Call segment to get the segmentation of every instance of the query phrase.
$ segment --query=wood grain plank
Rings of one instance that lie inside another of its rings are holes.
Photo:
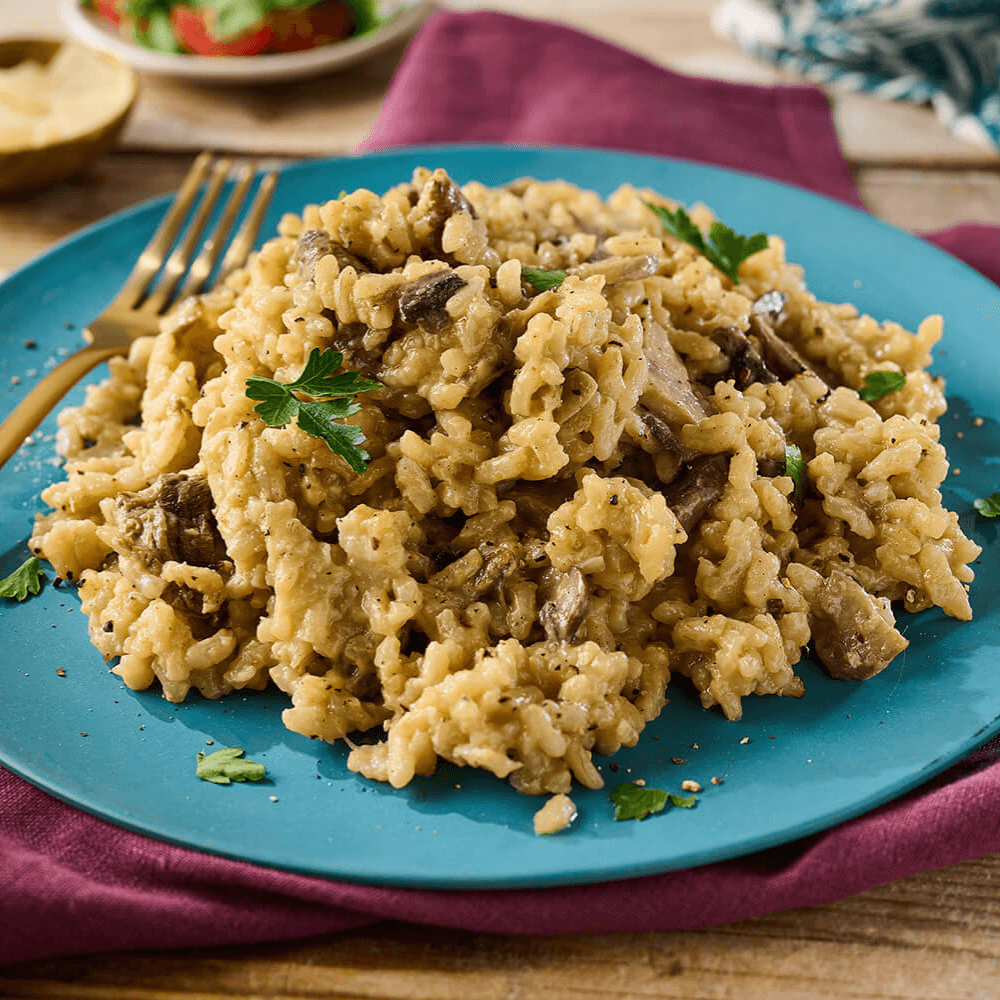
[[[1000,224],[1000,169],[927,170],[871,166],[855,170],[855,181],[865,203],[873,214],[893,224],[912,231],[932,230],[964,221]]]
[[[1000,991],[1000,861],[997,855],[908,878],[827,906],[788,911],[701,931],[620,935],[525,937],[479,934],[388,923],[344,934],[262,946],[71,958],[10,966],[0,982],[0,997],[109,999],[140,995],[158,1000],[221,1000],[225,998],[363,998],[367,1000],[505,1000],[512,997],[581,998],[721,998],[765,997],[777,1000],[954,1000],[959,997],[995,997]]]

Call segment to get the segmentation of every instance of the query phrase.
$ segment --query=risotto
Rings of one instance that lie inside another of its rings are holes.
[[[425,169],[381,196],[361,189],[283,219],[279,233],[223,286],[175,307],[156,337],[140,339],[82,405],[61,413],[59,439],[67,476],[42,494],[53,511],[37,521],[31,548],[78,585],[93,643],[132,689],[158,684],[170,701],[277,685],[290,699],[284,725],[311,738],[351,742],[350,769],[400,788],[442,760],[488,770],[524,793],[565,796],[573,784],[603,786],[592,756],[632,745],[665,705],[670,684],[693,684],[703,704],[738,720],[747,695],[802,696],[796,665],[809,650],[835,678],[864,681],[906,648],[892,608],[913,612],[936,605],[955,618],[969,619],[970,562],[979,554],[938,492],[948,468],[936,421],[945,410],[943,384],[926,371],[943,322],[930,316],[913,332],[811,296],[778,237],[740,264],[737,283],[664,227],[653,207],[673,205],[658,194],[623,186],[607,199],[563,182],[520,181],[496,190]],[[381,387],[355,397],[368,460],[358,473],[323,440],[292,422],[268,427],[247,392],[249,378],[295,382],[315,349],[329,349]],[[873,371],[903,374],[902,387],[868,403],[858,394]],[[540,289],[527,268],[560,272]],[[690,215],[705,230],[713,217],[698,206]],[[379,738],[355,745],[350,736],[370,729]],[[560,797],[551,811],[573,813]]]

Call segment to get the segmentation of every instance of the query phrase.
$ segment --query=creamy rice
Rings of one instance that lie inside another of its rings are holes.
[[[908,645],[895,626],[893,605],[911,612],[937,605],[954,618],[969,619],[970,562],[979,554],[938,492],[948,468],[936,421],[945,410],[943,384],[926,371],[943,322],[930,316],[913,332],[811,296],[778,237],[742,264],[736,285],[690,246],[666,234],[648,202],[671,205],[658,194],[623,186],[606,200],[564,182],[520,181],[505,188],[457,187],[443,171],[420,170],[382,197],[362,189],[284,219],[278,235],[223,287],[178,306],[155,338],[140,340],[59,424],[67,477],[43,492],[52,512],[37,522],[31,547],[79,587],[92,641],[130,688],[159,684],[171,702],[275,684],[290,697],[282,720],[294,732],[332,742],[371,729],[379,739],[351,747],[350,768],[398,787],[434,771],[439,759],[488,770],[523,792],[559,794],[604,783],[591,757],[633,745],[666,703],[668,684],[694,684],[703,704],[738,720],[746,695],[803,695],[795,667],[809,647],[836,678],[864,680]],[[359,476],[321,440],[293,426],[266,427],[245,392],[251,375],[293,382],[316,347],[331,347],[384,388],[357,398],[371,461]],[[871,370],[904,372],[906,386],[869,404],[857,392]],[[522,278],[522,266],[567,271],[559,287],[538,292]],[[799,487],[786,472],[787,448],[800,448],[805,470]],[[557,830],[573,812],[560,798],[539,825]],[[712,215],[699,207],[691,215],[704,228]]]

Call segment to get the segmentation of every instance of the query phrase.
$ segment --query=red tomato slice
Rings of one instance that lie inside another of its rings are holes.
[[[268,52],[288,52],[299,51],[330,43],[347,36],[353,27],[353,12],[349,5],[338,0],[325,0],[321,3],[299,10],[271,10],[266,20],[273,30],[272,38],[267,48]]]
[[[235,38],[221,40],[213,36],[214,12],[211,8],[192,8],[177,3],[170,10],[171,23],[176,37],[182,46],[193,54],[207,56],[232,57],[252,56],[266,50],[272,38],[273,28],[265,21],[261,26]]]
[[[94,6],[98,15],[104,20],[108,22],[117,28],[121,25],[123,17],[123,10],[126,0],[96,0]]]

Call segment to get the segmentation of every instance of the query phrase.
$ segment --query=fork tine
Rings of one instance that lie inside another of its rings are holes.
[[[114,301],[115,305],[132,308],[141,297],[152,279],[160,269],[165,255],[176,236],[210,167],[212,156],[209,152],[203,152],[195,160],[184,180],[167,215],[163,219],[150,241],[142,252],[135,266]]]
[[[221,217],[212,232],[205,241],[200,252],[189,268],[187,276],[176,298],[180,300],[200,292],[210,276],[218,260],[254,177],[254,171],[250,165],[244,165],[240,169]]]
[[[193,216],[187,225],[181,240],[168,258],[161,274],[154,285],[149,289],[146,299],[139,304],[140,309],[159,314],[172,299],[174,290],[187,269],[208,219],[214,209],[232,166],[232,160],[223,159],[214,164],[210,180]]]
[[[218,278],[220,282],[233,271],[244,263],[252,248],[272,197],[278,178],[277,172],[271,171],[263,176],[251,206],[240,228],[231,243],[220,266]]]

